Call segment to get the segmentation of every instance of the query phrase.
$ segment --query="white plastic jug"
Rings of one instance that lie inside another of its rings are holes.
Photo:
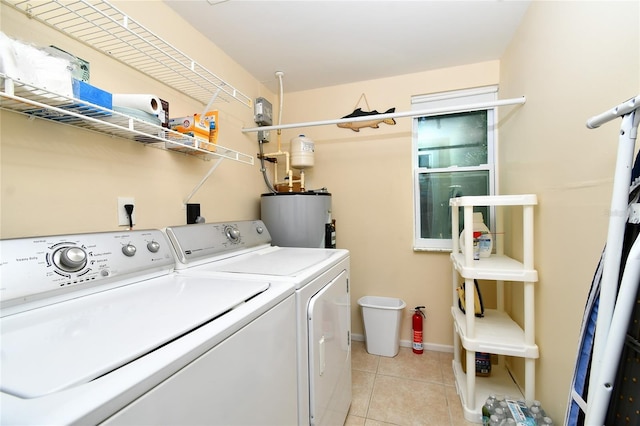
[[[478,239],[479,245],[479,254],[480,258],[487,258],[491,255],[493,248],[493,240],[491,232],[484,222],[483,215],[481,212],[473,212],[473,231],[482,233]],[[465,244],[465,230],[464,228],[460,234],[460,249],[464,254]]]

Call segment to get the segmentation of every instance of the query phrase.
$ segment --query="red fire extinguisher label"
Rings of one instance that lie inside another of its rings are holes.
[[[422,336],[423,332],[421,331],[414,330],[413,333],[413,349],[416,350],[423,350]]]

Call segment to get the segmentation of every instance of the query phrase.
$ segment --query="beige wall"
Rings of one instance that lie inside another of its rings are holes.
[[[452,346],[452,324],[450,310],[451,288],[451,272],[448,253],[413,252],[413,179],[411,157],[411,118],[399,118],[394,125],[381,124],[379,129],[364,128],[359,133],[335,125],[282,131],[282,146],[288,147],[290,138],[302,133],[316,141],[315,166],[307,172],[308,188],[326,187],[333,195],[333,216],[337,222],[337,246],[351,250],[352,268],[352,324],[355,335],[363,334],[362,317],[356,300],[365,295],[385,296],[403,299],[407,304],[402,320],[400,340],[410,340],[412,307],[426,305],[425,341],[432,345]],[[285,94],[282,123],[290,123],[339,118],[352,112],[361,95],[365,94],[370,108],[383,112],[395,106],[397,112],[411,110],[410,100],[412,95],[496,84],[499,78],[499,61],[483,63],[300,92]],[[358,106],[368,110],[362,99]]]
[[[285,95],[283,123],[338,118],[351,112],[363,92],[373,110],[410,110],[410,96],[499,83],[501,99],[526,95],[526,105],[500,109],[500,169],[502,193],[538,193],[541,205],[536,209],[536,267],[541,275],[536,295],[536,340],[541,350],[537,379],[537,395],[558,422],[564,414],[584,301],[605,238],[618,123],[611,123],[598,130],[586,130],[585,119],[639,93],[638,2],[534,2],[502,60],[295,93]],[[138,229],[185,223],[182,201],[210,168],[210,162],[150,148],[140,144],[35,120],[1,111],[1,200],[0,235],[4,238],[58,233],[115,230],[117,226],[116,201],[118,196],[135,196]],[[283,131],[283,145],[300,132],[316,140],[315,167],[307,173],[308,188],[326,187],[333,193],[333,214],[338,226],[338,246],[352,250],[353,332],[362,334],[362,321],[356,302],[362,295],[379,295],[403,298],[408,306],[403,319],[401,340],[410,340],[410,307],[426,304],[425,342],[445,350],[452,344],[450,266],[447,254],[412,252],[413,204],[411,158],[411,119],[398,119],[396,125],[354,132],[332,126]],[[171,102],[172,116],[198,111],[203,106],[33,22],[2,5],[2,32],[37,44],[56,44],[91,61],[92,83],[110,91],[157,93]],[[253,98],[264,95],[276,105],[275,96],[159,2],[154,3],[153,17],[147,17],[146,2],[118,2],[118,6]],[[265,190],[257,167],[225,161],[191,201],[200,202],[207,221],[259,218],[259,194]],[[252,111],[237,104],[221,104],[221,143],[252,156],[256,153],[255,135],[242,135],[240,128],[253,126]],[[513,305],[514,316],[519,316],[517,287]],[[275,134],[269,150],[278,149]]]
[[[397,111],[409,111],[411,95],[500,83],[500,99],[527,96],[526,105],[499,109],[499,168],[501,193],[538,193],[540,206],[536,209],[536,265],[541,279],[536,288],[536,342],[540,345],[541,358],[537,363],[537,394],[557,422],[563,418],[569,391],[582,313],[590,282],[606,237],[608,209],[616,150],[618,121],[594,130],[585,129],[585,120],[640,92],[638,2],[536,2],[532,5],[500,65],[490,62],[288,94],[284,98],[283,123],[338,118],[352,111],[361,94],[365,92],[371,109],[382,111],[395,106]],[[413,209],[411,159],[411,119],[398,119],[396,125],[354,132],[332,126],[283,131],[283,145],[300,132],[316,141],[316,166],[307,173],[310,188],[326,186],[333,194],[333,214],[337,220],[338,246],[351,249],[352,269],[353,333],[363,333],[361,316],[356,301],[362,295],[378,295],[402,298],[408,305],[403,318],[401,339],[410,340],[410,308],[421,303],[427,306],[425,341],[435,347],[452,345],[450,311],[450,266],[447,254],[412,252]],[[522,285],[514,284],[507,303],[517,321],[522,321]],[[521,256],[518,238],[506,242],[515,257]],[[510,360],[522,380],[522,369],[518,359]]]
[[[502,110],[500,132],[500,165],[502,190],[506,193],[537,193],[540,205],[536,210],[535,257],[540,281],[536,288],[536,341],[540,348],[541,357],[537,364],[537,394],[558,423],[564,414],[575,358],[579,329],[588,290],[605,242],[620,119],[594,130],[586,129],[586,119],[616,105],[640,92],[640,13],[638,2],[548,2],[534,1],[501,61],[500,89],[504,97],[526,95],[528,101],[520,110]],[[521,310],[517,303],[519,291],[515,291],[513,315],[520,318]]]
[[[183,202],[212,166],[213,162],[148,147],[139,143],[54,124],[40,120],[30,120],[23,115],[2,111],[0,115],[1,125],[1,209],[0,235],[4,238],[38,235],[118,230],[117,215],[117,197],[135,197],[137,229],[153,228],[186,223],[186,213]],[[201,112],[203,105],[168,87],[147,78],[129,68],[30,19],[2,4],[1,9],[1,28],[6,35],[37,45],[54,44],[89,61],[91,69],[91,84],[114,93],[153,93],[170,102],[171,117]],[[179,18],[162,2],[153,2],[153,14],[148,14],[150,2],[116,2],[118,7],[253,99],[259,96],[273,99],[273,94],[186,23]],[[202,214],[209,221],[259,218],[258,194],[264,189],[258,167],[224,160],[211,177],[192,198],[191,202],[201,203]],[[220,144],[253,156],[257,150],[255,135],[241,134],[240,128],[253,126],[253,109],[235,102],[215,104],[220,111]]]

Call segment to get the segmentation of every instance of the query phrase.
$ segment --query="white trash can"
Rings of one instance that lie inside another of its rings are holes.
[[[358,303],[362,308],[367,352],[371,354],[392,357],[396,356],[399,350],[399,339],[402,311],[406,307],[406,303],[400,299],[387,297],[367,296],[359,298]]]

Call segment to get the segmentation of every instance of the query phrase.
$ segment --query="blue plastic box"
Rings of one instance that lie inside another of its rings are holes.
[[[73,97],[80,100],[108,109],[107,111],[83,104],[78,103],[70,100],[68,104],[56,104],[57,107],[83,115],[99,118],[111,116],[112,104],[112,94],[80,80],[72,79]],[[24,112],[43,118],[51,119],[56,121],[70,123],[78,123],[82,120],[74,116],[62,114],[56,111],[45,109],[35,109]]]
[[[109,109],[112,109],[112,94],[89,84],[83,81],[73,79],[72,83],[73,93],[75,98]]]

